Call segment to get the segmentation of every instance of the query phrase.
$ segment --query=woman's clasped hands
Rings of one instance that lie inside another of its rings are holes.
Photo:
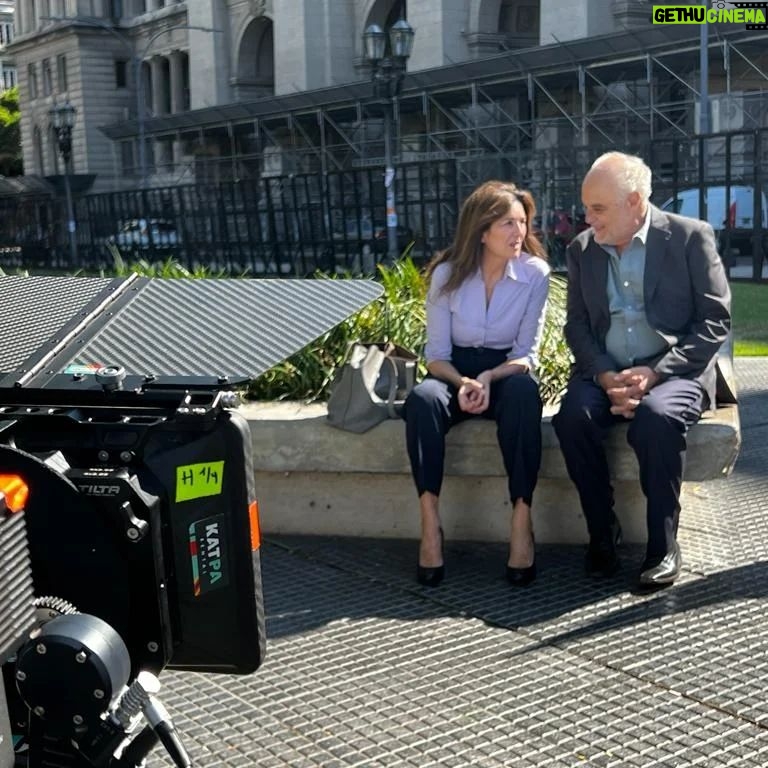
[[[475,414],[480,414],[486,411],[489,404],[492,375],[490,371],[484,371],[475,378],[463,377],[461,385],[458,392],[458,401],[460,409],[466,413]]]

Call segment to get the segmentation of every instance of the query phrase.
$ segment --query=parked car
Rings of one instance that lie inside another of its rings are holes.
[[[738,185],[730,187],[730,196],[726,198],[726,186],[712,186],[705,189],[706,219],[715,230],[721,255],[725,257],[751,255],[753,247],[753,233],[756,225],[754,187]],[[702,220],[698,188],[689,188],[680,191],[661,205],[660,209]],[[763,192],[762,201],[763,253],[768,255],[768,199]]]
[[[169,249],[179,245],[179,237],[174,224],[166,220],[151,218],[138,218],[127,221],[116,234],[108,238],[108,242],[115,244],[119,248],[126,250]]]

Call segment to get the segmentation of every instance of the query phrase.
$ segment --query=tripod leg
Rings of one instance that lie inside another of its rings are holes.
[[[146,758],[159,741],[159,738],[152,727],[147,724],[130,743],[123,752],[119,760],[113,762],[110,768],[141,768],[144,764]]]

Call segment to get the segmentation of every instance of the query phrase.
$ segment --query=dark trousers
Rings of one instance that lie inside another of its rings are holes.
[[[413,389],[404,406],[403,417],[406,422],[406,443],[418,496],[427,491],[439,497],[444,473],[445,436],[454,424],[472,418],[494,419],[497,425],[497,436],[509,482],[510,499],[514,502],[519,498],[531,504],[541,460],[541,422],[542,406],[537,383],[528,375],[512,375],[492,383],[489,408],[478,417],[461,411],[458,405],[458,389],[452,385],[432,377],[427,378]],[[507,351],[453,347],[452,363],[463,376],[473,377],[504,362]]]
[[[699,382],[683,379],[671,379],[656,386],[642,399],[631,421],[610,413],[610,401],[602,388],[591,380],[575,379],[570,382],[559,411],[553,418],[553,426],[558,437],[569,475],[577,488],[591,538],[598,539],[606,537],[614,517],[613,507],[614,499],[604,444],[604,439],[609,428],[618,423],[629,423],[627,438],[637,457],[642,490],[647,499],[648,557],[662,556],[674,547],[678,527],[680,508],[679,499],[684,468],[687,430],[696,422],[708,404],[708,396]]]

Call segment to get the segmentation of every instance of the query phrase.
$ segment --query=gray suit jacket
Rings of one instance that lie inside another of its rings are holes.
[[[647,239],[644,279],[645,310],[649,324],[667,341],[667,350],[654,358],[636,363],[650,366],[664,378],[676,377],[699,380],[709,394],[711,407],[715,408],[716,388],[720,391],[720,400],[735,400],[732,369],[723,358],[719,380],[716,371],[718,356],[722,348],[729,351],[730,311],[730,287],[717,249],[712,227],[705,222],[664,212],[651,205],[651,220]],[[618,369],[616,363],[606,351],[605,341],[610,322],[607,291],[608,255],[593,239],[590,228],[578,235],[567,249],[568,281],[567,317],[564,333],[575,359],[575,375],[590,378],[605,371]]]

